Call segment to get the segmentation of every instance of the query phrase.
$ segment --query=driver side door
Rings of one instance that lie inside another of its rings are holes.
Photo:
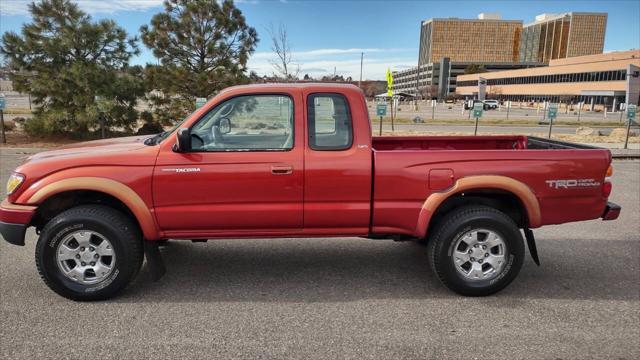
[[[224,100],[203,116],[191,127],[193,151],[185,153],[170,151],[161,151],[154,171],[153,192],[156,216],[160,227],[168,237],[173,236],[213,237],[217,235],[269,233],[293,233],[302,230],[303,202],[303,133],[301,129],[302,119],[302,107],[299,95],[291,94],[252,94],[232,97]]]

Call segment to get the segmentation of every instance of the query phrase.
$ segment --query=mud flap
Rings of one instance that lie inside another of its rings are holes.
[[[153,281],[157,281],[165,275],[166,270],[161,254],[159,250],[159,241],[143,241],[144,251],[148,266],[152,276]]]
[[[533,231],[528,228],[523,228],[528,247],[531,256],[536,265],[540,266],[540,261],[538,255],[534,236]]]

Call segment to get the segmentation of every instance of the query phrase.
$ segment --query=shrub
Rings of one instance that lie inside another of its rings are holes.
[[[13,131],[16,129],[16,125],[14,121],[12,120],[5,120],[4,123],[4,127],[5,131]]]
[[[31,136],[42,136],[47,135],[51,133],[51,127],[47,123],[44,117],[35,117],[24,123],[24,129],[27,134]]]
[[[163,129],[162,125],[158,121],[154,120],[153,114],[148,111],[143,111],[140,117],[144,122],[143,126],[139,128],[136,134],[139,135],[145,135],[161,133]]]

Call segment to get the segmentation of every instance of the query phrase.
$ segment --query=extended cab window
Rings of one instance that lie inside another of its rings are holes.
[[[318,93],[309,95],[307,102],[307,109],[309,136],[309,145],[312,150],[342,150],[350,148],[352,144],[352,123],[351,116],[347,100],[343,95],[330,93]]]
[[[247,95],[232,98],[218,105],[201,119],[191,128],[192,142],[192,150],[197,151],[213,151],[288,150],[293,147],[293,114],[294,110],[291,97],[283,95]]]

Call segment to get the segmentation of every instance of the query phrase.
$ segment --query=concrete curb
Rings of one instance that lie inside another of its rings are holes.
[[[618,150],[614,149],[612,150],[611,151],[613,160],[614,159],[640,159],[640,152],[631,150],[626,150],[628,151],[622,150]]]

